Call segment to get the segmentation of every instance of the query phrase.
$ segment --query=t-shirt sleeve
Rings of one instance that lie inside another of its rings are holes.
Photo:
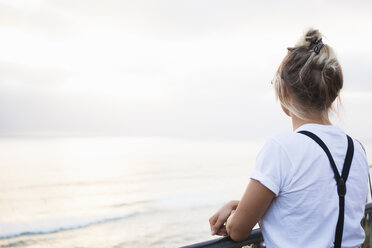
[[[275,140],[268,140],[259,153],[256,159],[255,167],[251,175],[251,179],[254,179],[258,181],[270,190],[277,196],[278,196],[288,183],[288,180],[291,167],[291,164],[285,151]]]

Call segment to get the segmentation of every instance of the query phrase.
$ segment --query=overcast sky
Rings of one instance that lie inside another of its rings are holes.
[[[54,0],[0,0],[0,136],[114,135],[133,136],[157,136],[218,139],[239,139],[264,138],[277,132],[291,130],[290,120],[283,114],[275,98],[270,82],[288,47],[293,46],[307,27],[317,27],[326,37],[325,42],[334,47],[344,71],[345,78],[340,116],[335,122],[351,134],[362,140],[372,140],[372,45],[372,1],[279,1],[163,0],[134,1]]]

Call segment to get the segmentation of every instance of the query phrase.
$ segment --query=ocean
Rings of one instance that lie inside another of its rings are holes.
[[[215,238],[210,235],[208,219],[221,205],[230,200],[240,198],[244,191],[257,154],[265,141],[207,141],[152,137],[70,137],[48,138],[3,138],[0,142],[0,247],[25,247],[29,248],[46,247],[105,247],[109,248],[130,247],[176,247]]]

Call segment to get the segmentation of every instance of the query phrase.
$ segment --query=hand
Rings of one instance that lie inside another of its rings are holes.
[[[231,201],[226,204],[219,209],[209,220],[212,235],[217,235],[226,236],[228,235],[225,224],[228,218],[236,208],[239,202],[240,201]]]

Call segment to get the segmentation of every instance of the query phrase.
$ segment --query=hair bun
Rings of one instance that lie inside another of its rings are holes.
[[[322,42],[322,35],[317,29],[309,28],[302,36],[294,48],[288,48],[289,51],[279,67],[278,72],[279,80],[275,80],[275,88],[276,94],[280,100],[281,104],[292,113],[304,120],[309,120],[310,116],[315,113],[321,113],[322,117],[328,118],[328,110],[330,110],[335,99],[339,96],[339,92],[343,86],[343,76],[341,67],[332,48]],[[282,82],[283,81],[288,90],[289,94],[284,94]]]
[[[322,39],[322,34],[317,29],[309,28],[301,37],[298,41],[295,46],[295,48],[302,47],[308,47],[313,44],[315,44],[318,40]]]

